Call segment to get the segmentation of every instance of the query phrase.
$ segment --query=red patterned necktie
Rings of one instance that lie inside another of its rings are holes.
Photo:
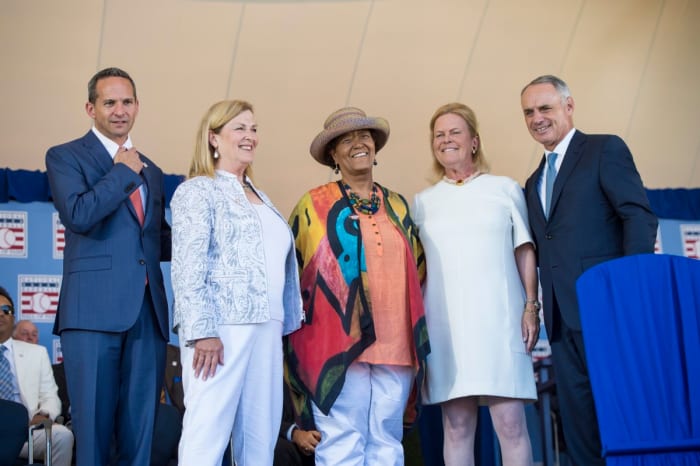
[[[142,199],[140,193],[140,188],[138,188],[130,194],[130,200],[132,203],[136,212],[140,224],[143,228],[144,220],[144,214],[143,207],[141,199]],[[146,276],[145,284],[148,284],[148,276]]]
[[[129,197],[132,204],[135,210],[138,219],[141,226],[143,226],[145,217],[144,213],[142,200],[140,190],[140,186],[136,190],[131,193]],[[120,146],[117,152],[128,150],[125,146]]]
[[[140,187],[135,190],[129,196],[134,208],[140,224],[142,227],[144,223],[144,213],[141,195],[140,192]]]
[[[131,202],[133,206],[140,224],[143,227],[145,217],[144,212],[140,190],[140,187],[137,187],[129,196]],[[126,150],[123,146],[118,148],[118,151]],[[148,282],[148,276],[146,276],[145,283],[147,286]]]

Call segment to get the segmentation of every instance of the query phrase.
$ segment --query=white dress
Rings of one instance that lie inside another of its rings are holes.
[[[514,251],[517,246],[532,241],[527,220],[527,211],[522,188],[511,178],[484,174],[461,186],[441,181],[416,195],[412,213],[426,254],[427,276],[424,293],[427,326],[431,345],[423,394],[425,404],[435,404],[459,397],[485,395],[536,400],[532,360],[525,347],[521,333],[521,319],[526,298],[515,260]]]

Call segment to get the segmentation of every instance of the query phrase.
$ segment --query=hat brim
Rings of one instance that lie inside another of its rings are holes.
[[[375,152],[379,152],[385,145],[388,140],[390,132],[389,124],[386,119],[379,117],[363,117],[343,120],[342,124],[335,127],[325,129],[318,134],[311,143],[310,150],[311,155],[317,162],[330,167],[334,167],[334,161],[326,154],[327,145],[337,137],[352,131],[366,129],[371,131],[374,140],[375,148]]]

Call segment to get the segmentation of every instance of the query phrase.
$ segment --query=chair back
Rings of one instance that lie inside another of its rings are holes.
[[[600,264],[587,270],[578,280],[577,289],[588,368],[599,424],[604,456],[608,465],[700,464],[700,261],[677,256],[647,254],[625,257]]]
[[[0,465],[11,465],[15,463],[28,436],[27,430],[29,421],[27,409],[22,404],[6,400],[0,400]]]

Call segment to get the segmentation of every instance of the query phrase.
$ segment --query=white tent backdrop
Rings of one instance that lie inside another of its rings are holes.
[[[257,181],[286,215],[304,190],[334,178],[330,171],[312,161],[307,148],[328,114],[347,103],[388,119],[393,130],[388,145],[380,153],[375,179],[409,197],[426,186],[431,157],[428,142],[428,121],[434,110],[445,102],[459,100],[473,107],[481,120],[481,132],[493,173],[511,176],[522,184],[539,161],[541,150],[528,135],[520,110],[519,91],[529,80],[543,73],[559,74],[570,84],[576,104],[575,123],[582,131],[619,133],[630,145],[645,183],[650,188],[700,186],[700,92],[696,91],[700,67],[700,2],[683,0],[568,0],[564,2],[504,0],[268,0],[248,1],[226,0],[1,0],[0,5],[0,59],[3,71],[0,93],[5,109],[0,115],[0,166],[43,170],[46,148],[82,135],[91,124],[84,111],[87,79],[99,68],[121,66],[135,78],[141,109],[132,135],[136,147],[156,160],[167,173],[186,174],[198,120],[213,102],[228,98],[243,98],[255,104],[261,140],[255,165]]]

